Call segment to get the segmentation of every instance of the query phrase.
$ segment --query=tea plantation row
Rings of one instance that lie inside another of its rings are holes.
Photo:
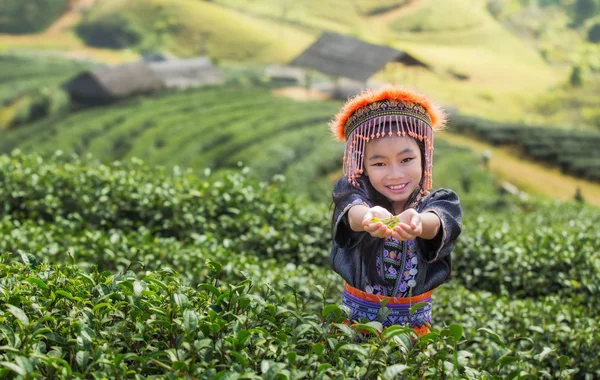
[[[600,152],[597,148],[600,143],[600,132],[583,130],[577,131],[546,127],[530,127],[522,125],[510,125],[472,117],[458,116],[453,118],[452,123],[453,130],[462,133],[474,135],[478,138],[488,141],[495,145],[511,145],[520,147],[526,157],[559,167],[565,173],[593,180],[600,181]]]
[[[0,367],[3,375],[16,376],[132,377],[151,376],[214,378],[277,378],[418,377],[425,375],[474,378],[599,376],[596,358],[600,343],[596,312],[600,272],[598,265],[600,238],[591,227],[600,220],[600,212],[567,204],[557,205],[543,202],[517,203],[500,211],[481,206],[470,196],[465,196],[465,229],[455,253],[453,280],[435,292],[435,332],[411,344],[410,332],[402,328],[387,329],[380,337],[378,323],[361,326],[373,336],[355,341],[356,332],[341,323],[344,317],[339,305],[342,280],[327,267],[330,210],[324,206],[302,203],[285,191],[285,182],[267,184],[254,180],[247,170],[199,177],[188,171],[151,169],[138,160],[105,166],[58,155],[49,159],[18,153],[0,157],[0,244],[2,275],[0,279]],[[500,217],[506,220],[505,224],[492,222]]]

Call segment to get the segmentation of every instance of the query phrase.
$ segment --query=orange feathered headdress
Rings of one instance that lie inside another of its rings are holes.
[[[346,103],[329,125],[337,140],[346,141],[346,151],[344,155],[344,174],[348,176],[349,181],[358,186],[357,178],[363,173],[363,159],[366,143],[372,139],[396,134],[400,136],[409,136],[425,143],[425,171],[422,186],[425,193],[432,187],[433,137],[433,131],[441,130],[445,127],[446,116],[442,109],[425,96],[415,91],[397,87],[385,87],[378,90],[366,90],[350,99]]]

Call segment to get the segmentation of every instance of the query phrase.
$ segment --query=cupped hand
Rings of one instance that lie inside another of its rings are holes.
[[[362,222],[363,227],[367,233],[371,234],[374,237],[381,238],[385,238],[388,236],[395,236],[396,234],[394,231],[381,222],[372,222],[372,218],[376,217],[380,219],[385,219],[393,216],[389,211],[384,208],[379,206],[376,206],[369,209],[365,215]]]
[[[398,236],[400,240],[412,240],[418,237],[422,234],[422,222],[421,215],[414,209],[407,209],[399,215],[400,223],[395,227],[394,231]]]

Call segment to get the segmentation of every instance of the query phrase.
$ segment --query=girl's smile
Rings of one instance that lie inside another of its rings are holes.
[[[421,152],[417,143],[413,138],[405,136],[391,136],[369,140],[365,150],[365,172],[374,188],[392,202],[395,210],[403,210],[405,205],[409,198],[421,183],[422,171]]]

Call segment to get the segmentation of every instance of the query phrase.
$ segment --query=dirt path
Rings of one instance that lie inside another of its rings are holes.
[[[408,3],[390,11],[369,17],[370,20],[385,24],[389,23],[405,13],[406,13],[416,8],[421,4],[421,0],[408,0]]]
[[[92,7],[98,0],[71,0],[69,3],[68,10],[45,31],[41,36],[49,36],[59,34],[61,34],[72,27],[76,23],[81,19],[83,15],[83,11]]]
[[[562,200],[572,200],[578,185],[581,189],[585,202],[600,207],[600,184],[580,179],[562,174],[559,169],[552,169],[537,163],[523,160],[506,148],[495,147],[477,140],[448,132],[441,132],[438,136],[454,145],[468,147],[479,155],[486,149],[492,152],[490,163],[491,170],[507,181],[515,185],[526,192]]]
[[[18,35],[0,34],[0,47],[10,48],[12,47],[21,48],[25,48],[33,50],[50,50],[57,54],[72,58],[86,59],[108,63],[115,64],[121,63],[138,59],[138,55],[130,51],[119,51],[107,49],[100,49],[87,46],[70,32],[73,25],[80,21],[85,11],[101,0],[71,0],[67,11],[45,31],[39,34]]]

